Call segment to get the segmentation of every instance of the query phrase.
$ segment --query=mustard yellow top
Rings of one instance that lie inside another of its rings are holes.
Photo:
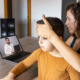
[[[80,80],[80,73],[79,73],[72,68],[63,58],[58,58],[51,55],[47,52],[42,51],[41,49],[38,49],[34,51],[29,57],[22,61],[11,70],[10,72],[14,73],[15,75],[16,76],[27,69],[28,68],[33,64],[36,62],[38,62],[38,80]]]

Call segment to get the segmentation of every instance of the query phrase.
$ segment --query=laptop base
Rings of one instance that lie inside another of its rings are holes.
[[[4,59],[12,61],[18,63],[26,58],[31,54],[28,52],[27,52],[22,51],[15,54],[16,55],[9,56],[5,58]]]

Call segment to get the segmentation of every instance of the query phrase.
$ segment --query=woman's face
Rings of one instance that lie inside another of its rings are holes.
[[[68,28],[70,34],[75,34],[76,32],[76,27],[77,23],[73,15],[70,10],[68,10],[66,16],[66,23],[65,23]]]

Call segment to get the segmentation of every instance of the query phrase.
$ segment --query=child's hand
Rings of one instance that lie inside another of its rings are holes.
[[[9,73],[7,76],[2,79],[0,79],[1,80],[14,80],[14,74],[13,73]]]
[[[14,79],[7,76],[2,79],[0,79],[1,80],[14,80]]]
[[[14,51],[11,51],[12,54],[14,54]]]

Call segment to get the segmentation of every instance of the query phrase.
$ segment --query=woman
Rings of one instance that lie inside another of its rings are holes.
[[[43,14],[43,19],[45,24],[41,25],[42,24],[37,24],[36,33],[37,31],[38,36],[41,36],[49,39],[52,43],[57,49],[68,63],[75,69],[79,72],[80,72],[80,2],[75,2],[77,3],[73,3],[67,6],[66,13],[66,23],[64,24],[66,24],[71,35],[67,41],[66,40],[66,44],[59,38],[55,32],[53,32],[50,25],[46,19],[44,15]],[[74,49],[72,49],[68,46],[70,46]]]

